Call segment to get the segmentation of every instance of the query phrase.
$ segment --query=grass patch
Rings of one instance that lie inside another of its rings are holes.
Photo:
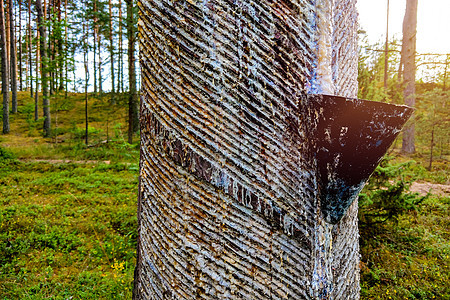
[[[136,211],[138,172],[123,165],[93,165],[34,163],[11,162],[2,166],[0,190],[1,199],[0,214],[0,294],[3,299],[41,299],[45,298],[60,299],[127,299],[131,298],[132,276],[135,263],[135,247],[137,230]]]
[[[440,177],[427,171],[414,161],[404,161],[392,164],[385,160],[376,170],[360,196],[359,205],[360,222],[361,270],[361,295],[363,299],[450,299],[450,274],[449,270],[450,238],[449,197],[433,195],[420,196],[408,191],[410,181],[432,179],[439,182]]]

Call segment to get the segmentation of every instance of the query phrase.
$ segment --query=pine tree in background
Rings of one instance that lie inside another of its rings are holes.
[[[115,80],[114,61],[114,57],[113,32],[113,21],[112,4],[111,0],[109,0],[109,28],[110,54],[110,61],[111,67],[110,71],[111,77],[111,103],[115,103]]]
[[[417,16],[417,10],[418,0],[407,0],[406,5],[406,9],[403,24],[402,60],[404,67],[403,75],[404,81],[404,96],[405,104],[412,107],[415,107],[415,82],[416,66],[415,62],[416,48],[416,38]],[[412,122],[405,127],[403,134],[402,152],[410,154],[415,153],[415,124]]]
[[[10,71],[11,91],[12,97],[11,99],[12,113],[17,113],[17,75],[16,52],[15,28],[14,20],[13,5],[13,1],[9,0],[8,7],[9,13],[10,45],[10,67],[11,73]]]
[[[32,71],[33,73],[32,63],[32,40],[31,19],[31,0],[28,0],[28,9],[27,7],[28,13],[28,30],[27,39],[28,53],[29,73],[29,79],[30,93],[30,97],[33,98],[33,78]],[[36,119],[39,118],[35,116]]]
[[[125,0],[127,7],[127,18],[126,22],[128,43],[128,62],[129,84],[129,93],[128,97],[129,111],[128,118],[129,116],[128,137],[128,143],[132,144],[133,135],[137,132],[139,127],[138,124],[138,99],[136,89],[136,81],[135,58],[136,26],[136,21],[134,9],[135,5],[133,0]]]
[[[45,137],[49,137],[51,134],[51,128],[50,105],[50,101],[48,93],[47,63],[47,47],[46,45],[47,41],[47,37],[45,27],[45,20],[41,0],[36,0],[37,19],[38,27],[40,35],[39,42],[40,46],[41,62],[41,78],[42,84],[43,104],[44,124],[43,128]]]
[[[9,79],[9,70],[7,52],[7,41],[6,36],[5,21],[4,4],[3,0],[0,0],[0,35],[1,57],[2,85],[3,107],[3,134],[9,133],[10,129],[9,118],[9,89],[8,85]]]

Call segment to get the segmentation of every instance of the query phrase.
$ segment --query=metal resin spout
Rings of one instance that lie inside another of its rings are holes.
[[[313,135],[313,148],[315,152],[320,182],[320,191],[321,209],[327,222],[335,225],[344,216],[348,208],[354,201],[370,176],[414,110],[409,107],[364,100],[324,95],[310,95],[308,99],[317,118],[317,126]]]

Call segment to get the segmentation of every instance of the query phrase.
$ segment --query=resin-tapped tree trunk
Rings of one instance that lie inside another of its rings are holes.
[[[357,14],[354,0],[236,1],[215,0],[205,1],[188,0],[172,1],[141,0],[139,28],[141,74],[141,152],[138,215],[139,233],[133,297],[139,299],[359,299],[359,256],[356,196],[411,112],[410,108],[353,99],[357,94]]]

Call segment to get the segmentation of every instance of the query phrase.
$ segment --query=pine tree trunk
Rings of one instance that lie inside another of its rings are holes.
[[[85,88],[84,86],[85,92],[85,144],[88,145],[88,130],[89,126],[88,117],[88,85],[89,77],[88,56],[88,43],[87,45],[88,37],[88,27],[86,24],[87,20],[83,20],[83,30],[84,44],[84,52],[83,56],[84,60],[85,78]]]
[[[40,46],[41,62],[41,80],[42,84],[43,104],[44,125],[43,128],[45,137],[49,137],[51,134],[51,125],[50,106],[50,102],[48,92],[48,88],[47,67],[46,62],[47,54],[46,40],[47,38],[44,21],[45,21],[42,6],[41,0],[36,0],[37,18],[37,22],[39,30],[40,35],[39,42]]]
[[[309,94],[321,92],[355,97],[357,93],[357,25],[356,0],[299,0],[294,3],[283,1],[223,1],[220,9],[201,1],[189,1],[188,9],[181,9],[176,1],[140,0],[139,32],[141,71],[141,152],[138,215],[139,237],[133,299],[359,299],[359,247],[357,221],[357,201],[353,202],[344,217],[335,224],[328,223],[321,212],[320,192],[314,152],[308,141],[314,134],[310,131],[319,121],[313,117],[321,110],[309,110]],[[338,134],[343,129],[331,129]]]
[[[111,0],[109,0],[109,15],[110,19],[109,20],[110,24],[109,25],[110,29],[109,32],[110,50],[111,76],[111,87],[112,85],[111,92],[111,102],[115,104],[115,97],[114,99],[115,89],[115,81],[114,60],[114,55],[113,34],[113,21],[112,8],[112,4]]]
[[[61,91],[63,90],[65,85],[64,82],[64,77],[63,73],[64,69],[64,61],[68,58],[64,56],[63,49],[63,42],[62,31],[60,31],[58,37],[58,60],[59,80],[59,85],[58,90]],[[62,18],[61,13],[62,15],[61,8],[61,0],[58,0],[58,6],[57,4],[58,10],[58,18],[59,26],[61,26]]]
[[[5,20],[6,40],[6,48],[7,46],[6,53],[7,51],[8,68],[9,80],[11,80],[11,67],[10,56],[11,58],[10,49],[10,24],[9,7],[8,7],[9,0],[7,0],[8,2],[4,3],[5,5],[4,11],[5,15]],[[10,83],[11,82],[7,83],[10,84]]]
[[[101,41],[100,34],[98,28],[98,24],[97,27],[97,42],[98,48],[97,46],[98,52],[98,77],[99,83],[98,81],[98,86],[100,97],[102,97],[103,91],[102,85],[103,81],[102,74],[102,66],[101,47]]]
[[[93,63],[94,67],[93,69],[94,89],[94,94],[98,93],[97,92],[97,76],[96,59],[97,49],[96,45],[97,37],[96,39],[97,32],[96,34],[97,24],[97,19],[98,18],[94,17],[93,36]],[[94,13],[95,15],[97,11],[96,6],[97,1],[95,0],[94,1]]]
[[[403,75],[405,88],[403,93],[405,104],[411,107],[415,107],[415,80],[416,66],[415,62],[416,48],[416,38],[417,16],[417,10],[418,0],[406,0],[406,9],[403,24],[402,60],[404,67]],[[410,154],[415,153],[415,126],[414,122],[412,122],[406,126],[403,133],[402,148],[402,152]]]
[[[122,42],[123,44],[122,37],[122,33],[123,35],[122,28],[122,21],[123,23],[122,16],[122,0],[119,0],[119,15],[118,42],[118,70],[117,79],[118,77],[117,84],[117,91],[123,94],[123,47]]]
[[[68,65],[69,65],[68,61],[68,57],[66,57],[64,61],[65,75],[65,98],[67,98],[68,90]],[[68,24],[66,21],[65,26],[65,40],[64,45],[65,55],[67,56],[69,52],[68,51]],[[67,20],[67,14],[68,4],[68,0],[65,0],[65,7],[64,5],[65,11],[65,20]]]
[[[4,135],[10,132],[9,113],[9,69],[7,51],[7,45],[6,34],[5,21],[4,0],[0,0],[0,35],[1,57],[2,86],[3,106],[3,129],[2,131]]]
[[[23,66],[22,57],[23,53],[22,44],[22,12],[21,7],[22,9],[22,3],[19,2],[23,0],[17,0],[19,1],[18,5],[19,17],[19,24],[18,35],[19,47],[18,51],[19,69],[19,90],[23,92],[23,73],[22,75],[23,70]]]
[[[35,86],[36,86],[34,98],[35,102],[35,108],[34,119],[36,122],[39,118],[39,112],[38,114],[39,106],[38,108],[39,102],[39,76],[40,70],[39,66],[40,54],[40,47],[39,43],[40,37],[39,30],[37,30],[36,35],[37,40],[36,44],[36,48],[35,63],[36,61],[35,68],[35,79],[36,83]]]
[[[48,33],[47,53],[48,51],[47,56],[49,59],[49,64],[47,64],[47,67],[50,67],[55,60],[55,39],[54,35],[52,31],[55,29],[49,26],[48,30],[49,34]],[[54,93],[55,77],[54,73],[56,68],[52,67],[50,68],[49,69],[49,85],[48,83],[49,89],[49,96],[52,96]],[[54,18],[51,14],[49,18]],[[55,25],[52,21],[51,25],[55,26]],[[51,5],[51,2],[48,4]],[[47,20],[47,18],[44,19]]]
[[[11,84],[11,92],[12,96],[11,99],[12,113],[17,113],[17,70],[16,51],[15,30],[14,21],[13,4],[12,0],[10,0],[8,5],[9,9],[10,31],[10,58],[11,68],[10,66],[11,72],[10,76]]]
[[[128,126],[128,143],[132,143],[133,136],[138,130],[138,102],[136,88],[136,81],[135,58],[135,44],[136,40],[135,35],[135,28],[136,24],[133,10],[134,4],[132,0],[126,0],[127,6],[127,27],[128,49],[128,62],[129,84],[129,98],[128,105],[129,103]]]
[[[31,0],[28,0],[28,46],[29,66],[29,72],[30,92],[30,97],[33,98],[33,73],[32,75],[33,70],[32,65],[32,39],[31,20]],[[37,51],[37,46],[36,49]]]

